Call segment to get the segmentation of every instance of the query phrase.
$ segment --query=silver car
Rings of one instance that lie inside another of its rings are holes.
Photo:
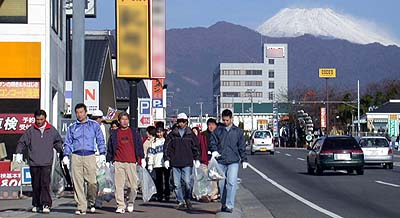
[[[251,138],[250,144],[251,150],[251,155],[252,155],[256,152],[268,152],[273,155],[275,150],[274,146],[273,139],[271,131],[267,130],[256,130],[252,133]]]
[[[361,137],[359,141],[359,143],[363,151],[364,155],[364,160],[365,164],[377,164],[382,165],[385,169],[390,168],[388,169],[393,169],[393,151],[389,145],[389,143],[385,137],[377,136],[367,136],[365,137]]]

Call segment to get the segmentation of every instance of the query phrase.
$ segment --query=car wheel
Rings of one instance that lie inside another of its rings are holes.
[[[323,173],[323,169],[318,165],[316,165],[316,174],[318,175],[322,175]]]
[[[384,164],[383,167],[385,169],[389,168],[388,167],[388,164]]]
[[[310,163],[307,163],[307,173],[311,175],[313,175],[315,170],[308,164]]]
[[[347,169],[348,174],[353,174],[354,172],[354,170],[352,169]]]
[[[388,164],[388,168],[391,169],[393,169],[393,163],[389,163],[391,164]]]
[[[362,168],[360,168],[356,170],[358,176],[359,175],[363,175],[364,173],[364,169]]]
[[[255,152],[252,150],[251,151],[251,155],[254,155]]]
[[[270,154],[273,155],[274,155],[274,151],[270,151]]]

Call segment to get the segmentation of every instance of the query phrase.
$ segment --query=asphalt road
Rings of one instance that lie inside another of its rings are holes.
[[[257,153],[253,156],[249,155],[249,162],[252,167],[240,171],[241,184],[250,191],[270,210],[274,217],[279,218],[302,217],[307,218],[336,217],[357,218],[361,217],[366,218],[380,218],[389,217],[396,218],[400,217],[400,210],[398,203],[400,200],[400,153],[395,152],[395,165],[393,170],[386,170],[379,166],[366,167],[364,175],[359,176],[354,174],[350,175],[343,171],[324,171],[323,176],[309,175],[306,172],[306,150],[300,150],[278,149],[275,155]]]

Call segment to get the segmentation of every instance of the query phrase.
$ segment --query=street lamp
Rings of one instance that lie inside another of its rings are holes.
[[[216,99],[216,114],[217,122],[219,122],[219,100],[218,100],[220,96],[221,95],[214,95],[214,96]]]
[[[253,93],[256,91],[253,89],[247,89],[246,93],[250,93],[251,95],[250,94],[251,102],[251,131],[255,130],[254,129],[253,124],[254,126],[253,122],[254,123],[253,121],[254,117],[254,110],[253,97]]]

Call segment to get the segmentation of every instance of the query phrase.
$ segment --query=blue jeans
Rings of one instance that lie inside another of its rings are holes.
[[[224,206],[228,207],[229,209],[233,209],[234,207],[236,190],[237,188],[237,182],[239,163],[233,163],[228,165],[220,164],[219,165],[224,173],[226,179],[221,180],[219,181],[219,185],[221,197],[221,204]]]
[[[173,175],[175,190],[176,197],[179,203],[183,203],[185,199],[186,200],[190,200],[191,192],[190,175],[191,177],[192,171],[192,167],[184,167],[180,168],[174,167],[172,168],[173,172]],[[181,182],[183,180],[184,184],[185,183],[183,188]],[[184,195],[183,193],[184,190]]]

